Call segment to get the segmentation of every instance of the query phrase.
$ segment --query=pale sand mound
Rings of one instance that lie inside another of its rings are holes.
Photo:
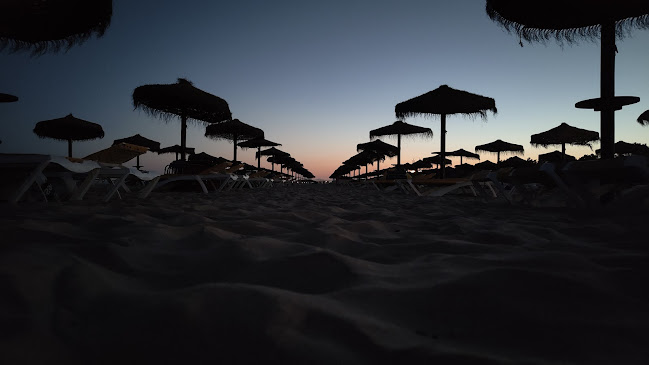
[[[0,206],[0,361],[5,364],[445,364],[649,364],[649,253],[646,226],[649,216],[646,211],[603,213],[563,209],[510,207],[499,201],[484,202],[468,197],[423,198],[354,187],[316,185],[224,192],[210,197],[197,193],[154,193],[147,201],[127,200],[101,204],[88,202],[41,205]]]

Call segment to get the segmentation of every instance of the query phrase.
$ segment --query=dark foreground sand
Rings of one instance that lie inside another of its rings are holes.
[[[649,364],[649,214],[645,211],[623,212],[579,212],[563,208],[531,208],[507,206],[500,201],[484,202],[468,197],[423,198],[351,187],[316,185],[227,192],[208,197],[197,193],[154,193],[146,202],[133,199],[103,203],[0,204],[0,364],[550,364]]]

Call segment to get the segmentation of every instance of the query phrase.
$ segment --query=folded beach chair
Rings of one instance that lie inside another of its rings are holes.
[[[471,178],[448,178],[440,179],[433,175],[409,179],[405,181],[413,192],[419,196],[442,196],[448,194],[469,194],[473,196],[478,196],[473,182]]]
[[[562,169],[551,169],[544,164],[541,169],[546,171],[559,188],[563,190],[571,201],[580,208],[591,208],[612,205],[629,206],[642,203],[649,195],[649,172],[648,161],[646,157],[637,155],[631,155],[610,159],[576,161],[568,162]]]

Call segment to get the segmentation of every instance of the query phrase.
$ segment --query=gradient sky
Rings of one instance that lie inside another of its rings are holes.
[[[500,139],[525,146],[524,158],[538,159],[538,155],[557,149],[531,147],[529,137],[564,123],[599,132],[600,113],[573,107],[580,100],[599,97],[600,42],[583,41],[562,47],[556,42],[519,45],[519,39],[488,18],[483,0],[392,0],[268,1],[264,0],[206,1],[114,0],[112,23],[102,38],[92,38],[66,52],[33,57],[27,52],[11,53],[4,49],[0,58],[0,92],[17,95],[19,102],[0,104],[0,153],[40,153],[66,155],[67,142],[38,138],[32,131],[38,121],[62,117],[68,114],[101,124],[105,132],[104,139],[73,143],[73,156],[82,157],[111,145],[113,140],[137,134],[161,142],[162,147],[180,143],[180,121],[175,119],[165,122],[133,108],[131,94],[139,85],[174,83],[180,76],[193,82],[196,87],[227,100],[233,117],[264,130],[266,138],[279,144],[318,178],[326,179],[344,161],[356,153],[356,144],[369,141],[369,131],[395,122],[394,105],[443,85],[494,98],[499,113],[484,120],[452,115],[447,118],[447,151],[463,148],[473,152],[476,146]],[[635,119],[649,107],[649,30],[635,30],[630,37],[617,42],[616,71],[616,95],[640,96],[641,101],[616,112],[616,141],[649,143],[649,128],[640,126]],[[402,164],[430,156],[440,148],[439,118],[408,118],[404,122],[432,128],[434,139],[405,138],[402,142]],[[232,143],[204,138],[204,125],[194,124],[188,128],[187,145],[215,156],[233,158]],[[160,172],[175,156],[147,153],[139,159],[146,169]],[[601,147],[595,142],[592,147],[567,147],[567,153],[579,157]],[[237,151],[239,160],[256,165],[254,149]],[[481,160],[496,160],[495,154],[481,153]],[[385,142],[396,144],[396,138],[382,137]],[[397,163],[393,157],[380,166]],[[271,167],[264,159],[261,166]]]

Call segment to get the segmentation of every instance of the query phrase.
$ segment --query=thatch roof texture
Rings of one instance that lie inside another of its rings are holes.
[[[68,141],[68,156],[72,158],[72,141],[79,141],[99,139],[104,137],[104,133],[103,128],[99,124],[78,118],[74,117],[71,113],[64,117],[41,121],[36,124],[33,132],[41,138],[50,138],[64,141]]]
[[[255,138],[263,138],[264,134],[263,130],[245,123],[237,119],[233,119],[225,122],[211,124],[206,127],[205,136],[212,139],[219,139],[231,141],[234,145],[234,154],[233,161],[237,161],[237,146],[239,141],[243,141]]]
[[[6,0],[0,2],[0,49],[9,49],[13,52],[24,50],[31,50],[32,55],[37,55],[69,49],[73,46],[81,44],[94,35],[101,37],[109,26],[112,18],[112,0],[55,0],[39,1],[17,0]]]
[[[126,143],[144,147],[148,148],[151,152],[157,152],[160,148],[160,142],[154,141],[144,137],[138,134],[132,136],[120,139],[114,140],[113,145],[122,143]]]
[[[649,29],[649,2],[636,0],[547,0],[539,1],[497,0],[486,0],[486,13],[491,19],[528,42],[542,42],[554,38],[559,41],[573,42],[578,38],[594,40],[599,39],[601,32],[601,24],[608,21],[615,22],[617,36],[621,38],[629,33],[632,28],[642,28]]]
[[[553,145],[562,145],[562,154],[565,154],[565,145],[568,144],[572,145],[591,146],[590,142],[599,140],[599,133],[595,131],[592,131],[571,126],[564,122],[558,126],[544,132],[532,135],[530,142],[532,146],[538,146],[547,147]]]
[[[267,140],[263,137],[258,137],[239,143],[239,146],[243,148],[257,148],[257,152],[256,156],[258,163],[257,168],[260,169],[260,163],[261,157],[260,153],[261,151],[261,147],[268,147],[281,146],[281,144]]]
[[[396,121],[390,125],[375,129],[370,131],[370,139],[374,139],[383,136],[397,136],[397,146],[398,150],[397,157],[397,165],[400,165],[401,137],[405,135],[418,136],[424,138],[433,138],[433,133],[431,129],[406,123],[402,121]]]
[[[165,120],[175,117],[184,117],[188,120],[210,123],[216,123],[231,119],[231,113],[228,104],[224,99],[199,89],[194,86],[192,82],[182,78],[178,78],[177,82],[173,84],[157,84],[143,85],[134,89],[132,96],[133,105],[135,109],[141,109],[146,112],[155,117],[159,117]]]
[[[498,140],[482,145],[476,146],[475,149],[476,152],[488,152],[497,153],[497,161],[500,162],[500,153],[509,153],[520,154],[524,153],[524,149],[522,145],[515,144],[503,141],[499,139]]]
[[[231,114],[227,102],[221,98],[194,87],[192,83],[185,79],[179,78],[176,84],[155,84],[139,86],[133,91],[132,99],[135,109],[141,109],[153,116],[168,120],[174,117],[181,117],[181,160],[185,160],[186,135],[187,121],[191,120],[209,123],[215,123],[231,119]]]
[[[486,119],[488,110],[496,115],[497,111],[494,99],[465,91],[452,88],[447,85],[442,85],[436,89],[416,97],[400,103],[395,106],[395,113],[397,118],[404,118],[418,116],[430,116],[454,114],[461,114],[465,116],[472,117],[480,116],[481,118]]]

